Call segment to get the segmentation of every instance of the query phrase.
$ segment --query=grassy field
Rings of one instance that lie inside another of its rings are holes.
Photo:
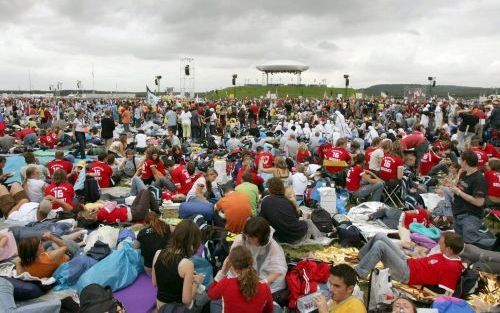
[[[219,99],[228,97],[233,94],[235,98],[247,98],[251,99],[255,98],[266,97],[267,93],[277,94],[278,98],[284,98],[287,96],[291,98],[305,97],[312,98],[322,98],[326,95],[328,97],[335,97],[339,94],[344,94],[347,90],[344,88],[337,88],[317,86],[289,86],[282,85],[278,86],[242,86],[230,87],[220,90],[208,92],[205,96],[210,99]],[[347,93],[352,96],[355,92],[354,89],[348,88]]]

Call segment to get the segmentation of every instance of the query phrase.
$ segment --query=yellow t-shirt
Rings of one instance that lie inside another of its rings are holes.
[[[353,296],[349,297],[349,298],[338,304],[334,303],[330,310],[330,313],[365,313],[367,312],[365,307],[363,303],[357,298]]]

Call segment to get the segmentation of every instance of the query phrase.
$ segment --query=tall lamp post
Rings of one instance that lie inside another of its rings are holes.
[[[344,74],[343,76],[345,80],[345,96],[348,98],[347,94],[349,85],[349,74]]]
[[[157,87],[157,96],[160,92],[160,81],[162,78],[162,76],[161,75],[157,75],[155,78],[155,84]]]
[[[436,87],[436,77],[429,76],[428,78],[429,84],[429,97],[432,98],[432,87]]]

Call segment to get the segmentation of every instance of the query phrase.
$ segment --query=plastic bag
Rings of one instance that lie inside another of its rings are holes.
[[[90,233],[87,237],[86,241],[86,245],[84,249],[86,253],[92,248],[96,241],[100,240],[102,242],[107,244],[111,249],[115,249],[117,244],[119,234],[119,230],[120,229],[105,225],[100,225],[99,228]]]
[[[99,284],[102,286],[110,286],[114,292],[130,285],[134,282],[137,277],[143,270],[143,261],[139,250],[134,249],[132,241],[125,240],[120,243],[119,250],[115,250],[108,256],[86,271],[80,278],[74,287],[80,292],[86,286],[93,283]]]
[[[69,289],[71,285],[75,284],[78,280],[80,276],[97,263],[98,261],[86,255],[79,255],[68,261],[59,266],[52,276],[57,280],[57,286],[53,289],[56,291],[62,290]]]
[[[390,275],[390,269],[386,268],[387,269],[374,269],[372,272],[370,282],[370,288],[369,305],[368,307],[369,311],[376,310],[378,305],[385,304],[391,304],[395,297],[394,292],[392,286]]]

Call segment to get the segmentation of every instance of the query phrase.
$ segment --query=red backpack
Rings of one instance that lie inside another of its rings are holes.
[[[316,292],[318,288],[318,283],[326,283],[330,274],[329,271],[330,265],[326,263],[318,263],[311,260],[302,260],[290,271],[286,274],[286,280],[289,291],[289,300],[288,307],[294,310],[297,306],[297,299],[301,296]]]

